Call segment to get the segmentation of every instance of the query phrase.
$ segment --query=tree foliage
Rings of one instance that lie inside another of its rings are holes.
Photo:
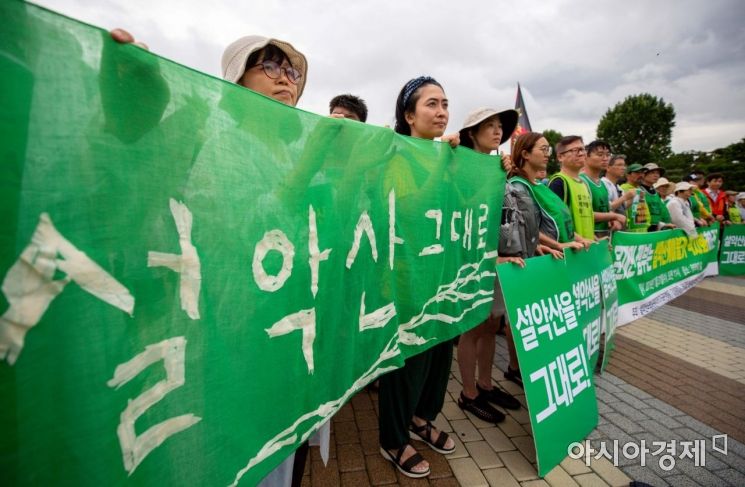
[[[675,111],[672,104],[666,104],[662,98],[658,98],[650,94],[645,93],[637,95],[630,96],[607,111],[598,124],[597,131],[597,137],[610,143],[614,153],[622,153],[626,155],[629,163],[638,163],[642,164],[663,161],[672,154],[671,145],[672,130],[675,125]]]
[[[708,174],[715,172],[721,172],[724,176],[725,181],[724,188],[739,191],[745,191],[745,137],[741,141],[710,152],[689,151],[672,155],[660,164],[666,169],[666,177],[673,182],[681,181],[682,177],[696,170]]]
[[[554,151],[557,143],[563,137],[562,133],[552,129],[547,129],[542,132],[543,135],[547,140],[550,145]],[[552,152],[547,167],[547,174],[551,175],[559,171],[559,165],[556,156],[555,152]]]

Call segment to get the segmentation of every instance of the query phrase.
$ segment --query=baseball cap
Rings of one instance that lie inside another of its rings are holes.
[[[645,172],[645,171],[644,167],[640,164],[636,163],[632,163],[634,164],[629,165],[626,172],[627,174],[631,173],[640,172]]]

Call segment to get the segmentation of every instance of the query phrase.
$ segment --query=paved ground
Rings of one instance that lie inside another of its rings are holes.
[[[620,453],[616,467],[607,458],[591,456],[589,467],[583,461],[568,458],[542,479],[538,478],[535,466],[535,454],[527,410],[509,411],[505,422],[494,426],[460,410],[455,401],[462,389],[455,361],[443,411],[437,421],[439,427],[455,434],[458,449],[446,458],[430,450],[422,443],[413,443],[431,464],[432,474],[428,479],[413,480],[401,475],[378,453],[377,393],[362,391],[334,417],[330,461],[325,468],[316,449],[312,449],[303,482],[306,486],[424,485],[443,486],[589,486],[626,485],[635,480],[658,486],[745,486],[745,316],[745,279],[718,277],[708,279],[689,292],[644,318],[619,329],[617,345],[608,371],[596,380],[600,418],[598,427],[589,436],[593,450],[600,451],[602,446],[612,454],[615,439],[620,452],[624,443],[645,444],[651,450],[646,456],[646,466],[641,466],[640,458],[626,460]],[[674,466],[659,460],[666,452],[652,455],[660,446],[653,443],[677,440],[676,455],[683,451],[681,441],[706,440],[705,465],[696,466],[693,460],[675,458]],[[521,389],[502,378],[501,371],[505,368],[507,354],[503,338],[498,336],[493,378],[525,404]],[[712,450],[712,436],[728,434],[727,455]]]

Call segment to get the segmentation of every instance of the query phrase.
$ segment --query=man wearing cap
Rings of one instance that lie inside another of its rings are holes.
[[[627,221],[627,230],[633,232],[647,232],[650,224],[650,218],[648,208],[645,199],[645,192],[640,187],[643,174],[645,171],[642,165],[635,163],[629,166],[627,170],[627,182],[621,185],[621,189],[626,192],[633,191],[633,197],[627,205],[626,213]]]
[[[577,234],[586,239],[593,240],[595,236],[594,230],[595,226],[592,203],[590,192],[584,181],[579,175],[581,170],[585,163],[586,152],[582,138],[578,136],[568,136],[561,139],[556,146],[557,158],[561,166],[560,172],[556,174],[550,179],[549,187],[570,209],[575,230]]]
[[[703,191],[709,202],[712,215],[717,221],[722,222],[726,220],[727,214],[725,210],[726,204],[726,194],[721,190],[723,183],[723,175],[720,173],[712,173],[706,176],[706,180],[707,188]]]
[[[703,173],[699,171],[693,171],[692,173],[684,177],[682,181],[691,183],[693,186],[690,199],[692,214],[693,212],[694,219],[706,222],[706,224],[713,222],[714,218],[711,213],[711,208],[708,199],[701,189],[704,185],[704,180]]]
[[[667,203],[667,208],[673,223],[679,228],[683,229],[687,233],[688,237],[692,239],[697,237],[696,225],[690,207],[689,200],[693,186],[687,182],[679,182],[675,187],[675,196],[671,198]]]
[[[587,153],[584,167],[580,174],[590,191],[593,211],[595,236],[600,238],[609,236],[611,230],[622,230],[625,226],[626,216],[611,212],[608,189],[600,178],[601,173],[607,169],[611,151],[609,143],[597,139],[586,146]]]
[[[674,228],[668,211],[660,196],[654,187],[654,185],[660,178],[664,174],[665,170],[654,163],[648,163],[643,166],[645,171],[642,177],[641,186],[645,193],[645,199],[650,215],[650,226],[648,231],[652,231],[661,230],[667,228]]]

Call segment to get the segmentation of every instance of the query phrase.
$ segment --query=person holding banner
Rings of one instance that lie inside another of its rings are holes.
[[[591,195],[587,186],[578,174],[585,164],[586,156],[586,150],[582,138],[578,136],[568,136],[561,139],[556,145],[557,158],[560,165],[560,172],[551,177],[549,187],[570,209],[574,227],[576,232],[585,239],[594,240],[594,230],[595,226]]]
[[[579,176],[585,183],[590,192],[593,212],[595,236],[599,238],[611,236],[609,232],[624,229],[626,220],[625,216],[611,211],[610,198],[607,187],[601,180],[601,174],[607,170],[611,154],[610,144],[601,140],[596,140],[587,145],[585,149],[587,153],[585,164]]]
[[[641,164],[635,163],[629,166],[627,170],[627,181],[620,186],[623,191],[632,193],[633,197],[627,206],[627,231],[640,233],[647,232],[651,221],[647,204],[645,200],[645,193],[641,188],[642,179],[645,169]]]
[[[641,187],[645,194],[645,201],[649,210],[650,218],[650,225],[647,231],[654,231],[675,228],[671,222],[670,215],[659,193],[655,188],[655,185],[664,174],[665,170],[654,163],[648,163],[643,166],[645,172],[642,177],[641,183]]]
[[[447,454],[455,451],[455,442],[448,434],[435,428],[432,423],[442,408],[452,361],[453,346],[451,341],[446,341],[406,360],[404,366],[381,377],[379,381],[379,415],[380,453],[404,475],[415,479],[430,475],[430,465],[414,448],[409,442],[412,437],[427,443],[436,452]],[[458,134],[443,136],[449,118],[448,101],[441,85],[433,77],[421,76],[407,82],[401,90],[396,101],[396,112],[395,132],[413,137],[433,140],[438,137],[452,146],[457,146],[459,142]]]
[[[714,222],[714,217],[712,216],[711,209],[708,198],[702,189],[705,185],[703,173],[699,171],[693,171],[691,174],[687,175],[683,178],[683,182],[688,182],[694,185],[690,199],[691,207],[694,219],[704,221],[708,224]]]
[[[493,383],[491,376],[495,346],[495,337],[498,320],[505,314],[504,302],[498,280],[495,277],[495,289],[491,315],[481,324],[460,336],[458,343],[458,363],[463,383],[463,390],[458,401],[459,407],[472,413],[484,421],[495,423],[503,421],[506,415],[491,405],[493,404],[509,409],[517,410],[521,407],[519,401]],[[459,132],[461,145],[484,154],[490,154],[510,138],[517,125],[518,113],[513,108],[500,111],[488,108],[479,108],[468,115],[463,127]],[[499,256],[497,262],[510,262],[523,265],[522,258],[515,256]],[[512,343],[510,330],[507,326],[506,331],[508,343]]]
[[[674,196],[667,201],[667,209],[673,223],[679,228],[685,231],[690,239],[695,239],[698,235],[693,215],[690,208],[689,198],[690,198],[693,186],[687,182],[681,182],[676,184]]]
[[[517,138],[512,152],[513,166],[507,186],[514,189],[520,212],[525,223],[525,242],[539,242],[538,245],[525,245],[520,254],[521,259],[530,258],[536,255],[550,254],[559,259],[563,258],[563,250],[568,248],[576,250],[586,248],[592,242],[574,233],[568,207],[545,185],[538,181],[539,174],[546,169],[552,149],[546,138],[541,133],[527,132]],[[523,387],[515,346],[509,326],[507,336],[509,356],[508,367],[504,374],[505,378]],[[551,235],[559,235],[559,240],[554,239]]]

